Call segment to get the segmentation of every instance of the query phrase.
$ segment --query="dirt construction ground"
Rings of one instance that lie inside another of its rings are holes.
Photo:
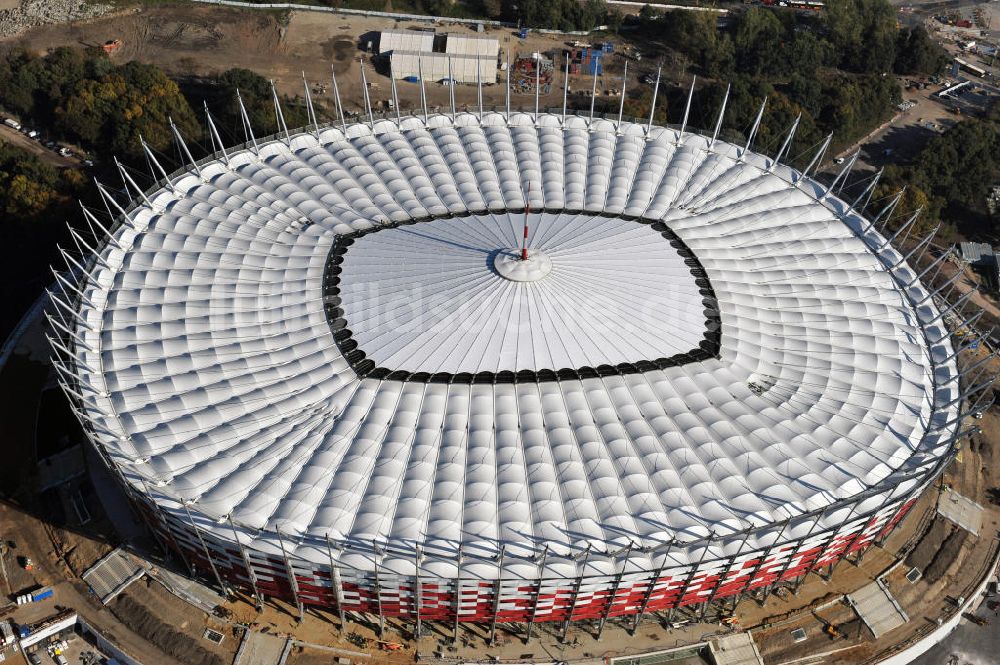
[[[245,67],[275,81],[281,93],[302,94],[302,73],[313,83],[329,84],[331,66],[336,73],[346,109],[358,110],[361,104],[360,59],[365,55],[358,47],[375,38],[373,33],[381,30],[425,27],[429,24],[362,17],[347,17],[315,12],[294,12],[250,11],[192,6],[180,4],[131,11],[89,22],[35,28],[0,45],[18,46],[41,53],[58,46],[96,46],[114,38],[123,40],[123,47],[112,57],[123,62],[134,59],[155,64],[174,76],[203,76],[217,74],[234,67]],[[509,29],[488,29],[484,35],[497,38],[504,53],[509,48],[512,60],[519,53],[558,51],[566,46],[562,37],[532,34],[525,40],[518,39]],[[388,99],[391,93],[388,79],[366,64],[374,102]],[[622,58],[614,57],[608,64],[608,75],[598,80],[598,91],[620,87]],[[398,91],[402,108],[416,108],[419,103],[419,87],[414,84],[399,82]],[[427,85],[428,106],[448,106],[448,87],[432,83]],[[561,106],[563,77],[560,72],[550,93],[541,97],[541,106]],[[504,104],[504,85],[485,86],[484,91],[485,105]],[[476,103],[475,85],[456,87],[456,101],[459,106]],[[591,91],[592,77],[583,75],[571,77],[571,89]],[[468,26],[456,24],[435,24],[436,32],[473,32]],[[513,96],[513,106],[534,105],[534,94]],[[630,68],[630,85],[638,85],[634,76],[640,76],[646,69]]]

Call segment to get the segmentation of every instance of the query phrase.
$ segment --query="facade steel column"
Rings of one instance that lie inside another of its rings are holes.
[[[276,525],[275,529],[282,554],[283,561],[285,565],[287,573],[289,577],[290,588],[299,613],[299,621],[303,620],[304,616],[304,608],[299,596],[299,592],[298,585],[294,570],[288,557],[280,530]]]
[[[668,621],[671,620],[691,585],[693,578],[701,567],[708,553],[709,548],[714,538],[714,531],[710,533],[707,540],[702,554],[697,564],[692,569],[690,574],[686,575],[685,581],[682,587],[674,606],[669,609],[668,616]]]
[[[422,556],[420,546],[416,544],[415,551],[415,572],[414,583],[415,605],[414,611],[415,615],[415,639],[419,640],[421,636],[422,583],[420,576],[420,565]]]
[[[573,591],[571,595],[570,607],[562,627],[561,641],[565,641],[568,634],[569,627],[575,613],[577,601],[584,576],[585,576],[591,550],[591,543],[588,541],[584,556],[582,570],[575,579]]]
[[[183,507],[196,536],[202,547],[204,553],[222,594],[228,599],[229,595],[227,586],[224,584],[200,531],[194,522],[186,501],[180,501]]]
[[[340,622],[340,629],[342,633],[346,626],[346,619],[343,586],[339,568],[334,561],[333,550],[329,535],[328,533],[325,537],[331,573],[331,585],[333,589],[337,605]]]
[[[240,540],[231,515],[230,513],[227,518],[233,533],[234,539],[239,549],[242,560],[246,569],[249,580],[254,594],[256,606],[258,613],[262,611],[264,603],[263,598],[258,588],[256,575],[250,562],[244,546]]]
[[[491,624],[489,643],[491,646],[495,645],[496,639],[496,630],[502,589],[503,575],[503,563],[505,551],[505,545],[501,544],[498,555],[497,563],[497,579],[495,584],[495,588],[493,602],[493,614]]]
[[[596,639],[600,641],[608,617],[616,599],[617,593],[629,562],[631,553],[634,543],[630,540],[626,549],[624,561],[621,569],[616,576],[603,611],[602,616],[599,622]]]
[[[543,547],[539,569],[538,585],[534,597],[532,608],[527,627],[526,636],[526,644],[531,641],[533,624],[537,615],[538,604],[544,582],[544,577],[546,561],[548,549],[548,542]]]
[[[651,579],[645,592],[639,611],[636,615],[630,632],[634,635],[648,607],[651,597],[662,574],[675,539],[672,538],[662,559],[660,564]]]
[[[385,620],[382,608],[381,592],[378,557],[378,551],[376,542],[373,539],[372,543],[374,572],[374,589],[376,598],[379,627],[379,637],[384,636],[384,624]]]

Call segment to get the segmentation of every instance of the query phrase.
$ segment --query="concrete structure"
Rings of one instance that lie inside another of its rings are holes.
[[[952,457],[963,419],[988,381],[972,367],[963,385],[944,317],[959,306],[943,305],[881,231],[835,192],[781,162],[751,149],[707,136],[643,123],[538,113],[452,113],[292,131],[189,165],[123,209],[108,195],[113,223],[89,217],[108,237],[75,263],[81,281],[63,281],[54,320],[60,377],[94,444],[162,541],[193,569],[219,583],[304,604],[411,619],[459,622],[638,621],[648,612],[718,604],[770,590],[867,548],[886,536]],[[525,250],[532,265],[506,265]]]

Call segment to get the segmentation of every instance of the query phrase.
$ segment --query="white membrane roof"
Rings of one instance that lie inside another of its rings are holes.
[[[931,418],[950,418],[938,408],[957,396],[953,365],[931,366],[951,353],[937,310],[914,280],[915,274],[869,225],[821,186],[766,157],[694,134],[643,125],[519,113],[417,118],[335,127],[241,150],[177,176],[135,209],[102,249],[81,299],[76,383],[90,388],[82,405],[100,444],[131,483],[176,510],[169,497],[189,500],[205,526],[228,538],[224,515],[250,531],[281,529],[288,548],[323,561],[327,551],[300,543],[329,536],[335,543],[422,543],[426,552],[470,552],[505,542],[509,559],[548,544],[549,562],[591,546],[594,552],[618,551],[627,542],[664,543],[765,525],[848,498],[941,455],[950,443],[948,427],[925,436]],[[354,286],[369,285],[392,305],[457,289],[480,318],[450,320],[452,310],[420,335],[364,321],[349,290],[339,296],[362,351],[412,369],[555,366],[614,361],[687,348],[705,328],[691,274],[670,242],[634,219],[662,220],[698,260],[718,300],[721,328],[717,353],[688,363],[609,375],[496,383],[428,382],[358,377],[324,308],[324,277],[331,248],[352,233],[339,277]],[[537,216],[534,241],[552,255],[552,273],[521,288],[493,274],[485,258],[428,237],[488,249],[518,247],[519,214],[528,203]],[[472,331],[475,343],[458,343],[449,335],[459,322]],[[370,568],[370,556],[343,554],[343,564]],[[468,566],[462,574],[495,576],[494,566]],[[454,564],[428,567],[428,573],[455,574]],[[531,351],[506,352],[529,335]],[[555,313],[571,311],[580,319],[566,324]],[[575,312],[599,304],[607,313]],[[919,481],[899,480],[899,492]]]
[[[546,276],[530,281],[510,281],[491,268],[500,251],[518,261],[526,215],[506,213],[441,219],[389,229],[360,237],[345,254],[340,283],[346,321],[360,347],[379,365],[414,372],[490,372],[591,367],[687,354],[705,338],[706,320],[701,293],[683,257],[651,225],[588,214],[528,214],[530,263],[532,254],[543,254],[550,264]]]

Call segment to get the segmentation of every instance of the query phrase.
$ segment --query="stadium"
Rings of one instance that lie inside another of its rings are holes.
[[[884,539],[953,457],[966,399],[946,319],[953,308],[934,295],[878,225],[838,196],[838,180],[824,186],[803,172],[782,163],[792,134],[774,157],[753,151],[751,137],[741,146],[679,127],[559,112],[457,112],[453,111],[311,126],[217,151],[208,157],[188,164],[143,192],[123,169],[135,197],[126,208],[102,187],[113,224],[86,213],[105,239],[71,264],[54,296],[56,368],[93,444],[163,545],[176,553],[193,574],[251,596],[352,613],[420,621],[507,623],[639,622],[652,613],[687,608],[699,613],[772,590],[859,554]]]

